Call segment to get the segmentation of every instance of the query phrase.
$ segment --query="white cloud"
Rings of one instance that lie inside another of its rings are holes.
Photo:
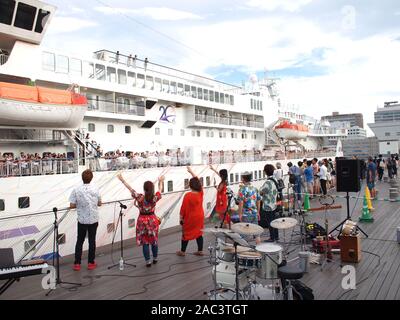
[[[98,26],[98,23],[94,21],[72,17],[59,16],[55,16],[52,20],[51,25],[51,27],[48,32],[50,35],[53,34],[67,33],[77,31],[82,29],[87,28]]]
[[[269,11],[273,11],[279,9],[285,10],[286,11],[293,12],[297,11],[302,7],[312,2],[314,0],[250,0],[245,4],[249,6],[260,9]]]
[[[203,18],[198,15],[185,11],[178,10],[164,7],[148,7],[137,9],[122,8],[100,7],[96,7],[95,10],[102,13],[107,14],[131,14],[141,16],[148,17],[154,20],[176,21],[181,20],[187,20],[189,19],[194,20],[198,20]]]

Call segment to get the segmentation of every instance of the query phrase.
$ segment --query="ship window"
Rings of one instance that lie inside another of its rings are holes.
[[[175,94],[177,93],[177,86],[176,82],[171,82],[170,85],[170,93]]]
[[[132,219],[128,219],[128,228],[132,229],[133,228],[135,227],[135,219],[134,218]]]
[[[173,181],[168,181],[167,186],[167,188],[168,192],[172,192],[173,190]]]
[[[83,76],[86,78],[90,79],[94,79],[94,64],[86,61],[84,61],[83,64]]]
[[[390,132],[386,132],[385,135],[386,136],[390,136],[391,135]]]
[[[43,33],[42,32],[49,17],[50,13],[51,12],[41,9],[40,8],[38,15],[36,24],[35,28],[35,32],[39,33]]]
[[[42,57],[42,65],[44,70],[51,71],[55,72],[55,56],[53,53],[43,52]]]
[[[185,131],[186,130],[182,129],[180,131],[181,136],[185,136]]]
[[[144,88],[145,86],[145,76],[142,74],[137,74],[137,81],[136,86],[139,88]]]
[[[156,91],[162,91],[162,84],[161,84],[162,82],[160,78],[155,78],[155,82],[154,89]]]
[[[211,181],[209,176],[207,176],[206,179],[206,185],[208,188],[211,184]]]
[[[98,80],[102,80],[102,81],[106,80],[105,67],[106,66],[102,65],[96,64],[95,68],[96,70],[96,79]]]
[[[230,105],[234,105],[234,96],[232,95],[230,95]]]
[[[227,94],[225,94],[225,104],[229,104],[230,102],[229,95]]]
[[[114,223],[110,223],[108,224],[107,225],[107,233],[113,233],[115,229],[115,225]]]
[[[116,82],[116,70],[115,68],[107,67],[107,80],[110,82]]]
[[[220,101],[218,102],[223,103],[224,103],[224,94],[222,93],[220,93]]]
[[[258,178],[258,172],[256,171],[254,171],[254,179],[257,180]]]
[[[136,86],[136,74],[132,72],[128,72],[128,86]]]
[[[208,131],[206,131],[206,137],[210,137],[210,132]]]
[[[239,182],[239,175],[237,172],[235,175],[235,182]]]
[[[114,133],[114,125],[109,124],[108,126],[107,124],[107,132],[110,133]]]
[[[154,78],[150,76],[146,76],[146,87],[147,89],[152,90],[154,89],[153,79]]]
[[[192,130],[192,137],[195,137],[195,130]]]
[[[72,58],[70,60],[70,74],[72,75],[79,76],[79,78],[82,74],[82,64],[81,60]]]
[[[155,128],[155,135],[160,135],[160,128]]]
[[[214,95],[215,97],[215,102],[219,103],[219,93],[217,92],[216,91]]]
[[[212,130],[210,133],[211,138],[215,137],[214,136],[214,132]]]
[[[5,203],[3,199],[0,199],[0,211],[5,211]]]
[[[209,90],[205,89],[204,89],[203,93],[204,91],[203,99],[207,101],[209,100],[208,91]]]
[[[0,1],[0,23],[4,24],[11,25],[13,16],[13,14],[15,7],[15,1],[13,0],[2,0],[4,1]]]
[[[177,92],[178,94],[183,95],[184,93],[184,85],[182,83],[178,83]]]
[[[199,179],[201,186],[204,186],[204,179],[205,178],[201,177]]]
[[[200,137],[201,135],[201,134],[200,130],[197,130],[196,133],[197,137]]]
[[[197,94],[198,99],[203,99],[203,93],[201,88],[198,88],[197,90],[198,94],[198,96]]]
[[[14,26],[20,28],[27,30],[32,30],[36,13],[37,8],[20,2],[18,5],[17,13],[16,16]]]
[[[234,182],[234,175],[232,172],[230,175],[230,179],[229,180],[231,183]]]
[[[66,234],[64,233],[60,233],[58,237],[59,243],[61,245],[66,243]]]
[[[68,73],[69,69],[69,60],[67,56],[59,55],[57,55],[56,58],[56,72],[63,73]]]
[[[123,70],[118,69],[118,83],[124,85],[128,84],[127,83],[127,79],[126,72],[127,71]]]
[[[259,179],[261,179],[262,175],[262,171],[260,169],[258,175],[259,175]]]
[[[163,80],[162,87],[162,91],[165,92],[169,92],[169,81],[167,80]]]
[[[95,124],[93,123],[88,123],[88,131],[91,132],[95,132]]]
[[[190,94],[190,86],[189,85],[185,85],[184,88],[184,94],[185,96],[189,96]]]
[[[189,189],[189,179],[184,179],[184,187],[185,191],[187,189]]]
[[[127,134],[131,134],[131,126],[125,126],[125,133]]]
[[[168,135],[171,136],[173,135],[173,130],[174,129],[170,128],[168,130]]]
[[[19,197],[18,200],[18,208],[22,209],[29,208],[30,204],[30,198],[28,197]]]
[[[209,99],[210,101],[214,101],[214,91],[211,91],[210,89],[209,94]]]
[[[260,102],[260,109],[262,112],[263,109],[263,105],[261,100]]]
[[[36,244],[36,240],[32,239],[33,240],[28,240],[24,242],[24,248],[25,252],[29,251],[30,250],[34,250],[35,244]]]
[[[192,98],[196,98],[197,97],[196,88],[197,87],[192,86],[191,89],[191,94]]]

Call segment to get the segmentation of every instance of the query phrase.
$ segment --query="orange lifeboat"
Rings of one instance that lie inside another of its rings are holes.
[[[85,96],[65,90],[60,90],[41,87],[22,85],[17,84],[0,82],[0,125],[6,125],[26,127],[52,128],[63,129],[75,129],[80,127],[82,121],[87,108],[87,100]]]
[[[277,125],[274,129],[276,133],[280,138],[288,140],[300,140],[306,138],[308,135],[309,130],[308,127],[302,124],[295,124],[288,121],[284,121]]]

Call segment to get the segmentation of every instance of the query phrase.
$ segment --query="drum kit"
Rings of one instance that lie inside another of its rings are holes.
[[[232,229],[212,228],[203,229],[203,232],[211,234],[215,237],[215,246],[209,245],[210,257],[210,264],[214,266],[212,273],[214,284],[214,289],[209,294],[210,299],[217,300],[275,300],[280,299],[279,292],[279,284],[278,269],[285,257],[284,249],[281,245],[274,243],[263,243],[256,245],[251,245],[242,237],[247,236],[258,237],[265,231],[262,227],[249,223],[238,223],[232,225]],[[297,220],[290,218],[281,218],[273,221],[275,228],[283,230],[292,228],[297,225]]]

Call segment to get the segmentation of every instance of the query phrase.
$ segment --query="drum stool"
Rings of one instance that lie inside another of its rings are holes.
[[[297,280],[302,278],[304,273],[298,266],[290,266],[286,265],[278,268],[278,275],[281,281],[284,293],[286,290],[286,294],[284,296],[286,301],[287,300],[293,300],[293,287],[291,281],[292,280]]]

